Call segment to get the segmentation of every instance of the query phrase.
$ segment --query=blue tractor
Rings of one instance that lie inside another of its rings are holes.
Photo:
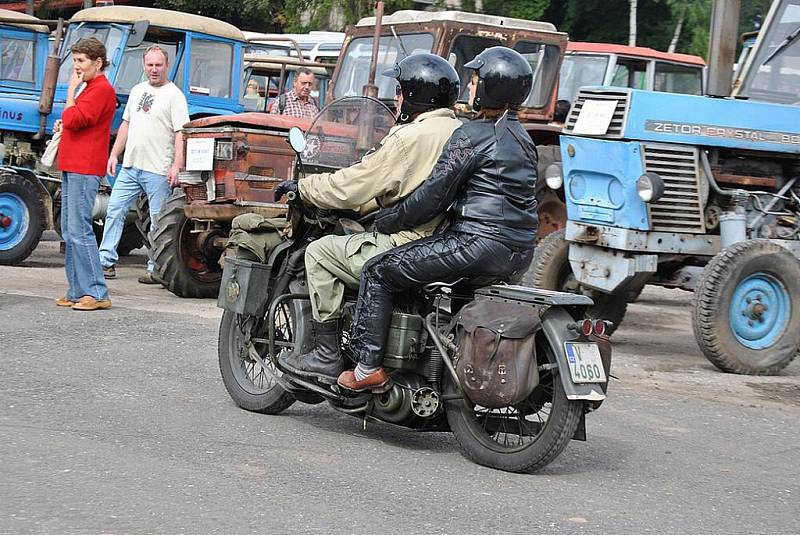
[[[720,43],[735,42],[736,19],[717,1],[712,31],[709,80],[713,96],[695,96],[610,88],[582,88],[570,112],[561,141],[563,184],[569,218],[565,229],[546,237],[539,246],[528,282],[546,287],[583,292],[594,296],[596,312],[621,322],[628,299],[648,283],[694,291],[693,327],[698,345],[711,362],[726,373],[775,374],[791,363],[800,347],[800,158],[800,0],[782,0],[774,2],[740,76],[734,95],[730,98],[733,46],[723,47]],[[721,49],[730,61],[714,55]]]
[[[78,39],[93,36],[105,43],[111,64],[105,74],[116,90],[119,104],[113,128],[118,127],[131,88],[143,80],[142,55],[147,47],[157,44],[167,52],[171,67],[169,78],[186,94],[191,119],[243,112],[243,58],[246,42],[242,32],[230,24],[196,15],[149,8],[122,6],[83,9],[71,18],[60,47],[61,32],[56,31],[51,58],[47,58],[49,28],[31,17],[13,24],[1,34],[4,63],[0,68],[0,131],[4,156],[0,176],[0,264],[15,264],[25,259],[36,246],[44,229],[53,228],[58,231],[60,210],[58,169],[41,166],[40,157],[65,104],[66,88],[72,69],[70,48]],[[6,47],[13,47],[23,33],[27,35],[31,59],[30,80],[11,84],[5,78]],[[120,243],[120,253],[142,246],[142,234],[148,225],[146,206],[140,202],[138,220],[135,211],[131,213]],[[98,193],[93,216],[96,222],[96,232],[100,237],[109,194],[114,183],[111,179]]]

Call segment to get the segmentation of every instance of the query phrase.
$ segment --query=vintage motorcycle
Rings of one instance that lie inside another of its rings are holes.
[[[585,415],[599,407],[605,397],[612,357],[605,321],[574,318],[571,314],[592,304],[589,297],[519,286],[465,281],[430,284],[400,298],[391,320],[384,365],[391,377],[391,388],[382,394],[358,393],[285,372],[277,361],[282,351],[309,351],[311,308],[305,279],[304,250],[310,242],[324,235],[360,232],[369,219],[355,220],[356,214],[331,212],[305,206],[296,198],[289,201],[290,236],[273,250],[266,264],[233,257],[226,260],[219,299],[224,312],[220,326],[218,355],[223,382],[236,404],[246,410],[276,415],[297,401],[314,404],[326,401],[335,409],[367,421],[374,420],[418,431],[452,431],[465,457],[477,463],[506,471],[529,472],[542,468],[558,456],[571,439],[585,440]],[[385,135],[394,118],[382,103],[365,97],[349,97],[332,103],[320,113],[305,136],[295,128],[287,136],[298,157],[295,173],[336,169],[355,161]],[[351,322],[358,289],[352,289],[345,311],[342,351],[348,356],[347,327]]]

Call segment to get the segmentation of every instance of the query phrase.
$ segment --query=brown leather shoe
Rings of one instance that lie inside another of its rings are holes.
[[[90,311],[110,308],[112,304],[110,300],[103,300],[99,301],[90,296],[83,296],[77,302],[72,305],[72,310]]]
[[[67,296],[63,296],[56,299],[55,300],[55,304],[60,307],[72,307],[75,303],[76,302],[70,300],[65,297]]]
[[[337,383],[344,388],[357,392],[361,392],[369,390],[373,393],[382,393],[388,391],[391,387],[390,378],[383,367],[360,381],[356,380],[354,370],[348,370],[341,373],[338,378]]]

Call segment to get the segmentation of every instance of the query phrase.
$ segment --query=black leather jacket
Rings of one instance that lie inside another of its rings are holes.
[[[512,111],[497,121],[480,119],[464,124],[454,132],[428,179],[410,195],[390,208],[382,209],[376,217],[376,229],[384,233],[393,233],[401,230],[414,228],[432,219],[452,205],[453,223],[451,230],[487,237],[518,248],[533,248],[538,226],[537,207],[535,192],[538,159],[535,145]]]

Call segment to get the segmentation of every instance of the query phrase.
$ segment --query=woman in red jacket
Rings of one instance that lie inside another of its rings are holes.
[[[95,197],[105,172],[109,149],[111,125],[116,106],[115,91],[102,72],[108,65],[105,46],[96,37],[78,40],[71,48],[74,70],[68,85],[66,105],[60,121],[56,123],[54,131],[61,130],[62,135],[58,150],[58,166],[62,173],[61,196],[62,205],[61,218],[62,235],[65,243],[65,268],[68,285],[67,294],[55,301],[58,306],[69,306],[75,310],[94,310],[110,308],[111,304],[100,264],[97,244],[92,226],[92,213]],[[77,98],[76,91],[83,82],[86,86]]]

